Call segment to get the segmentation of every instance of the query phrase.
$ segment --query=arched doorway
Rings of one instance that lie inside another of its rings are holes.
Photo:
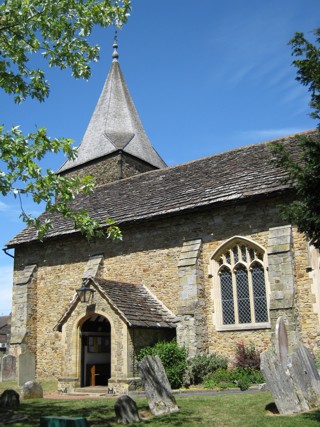
[[[81,386],[106,386],[111,375],[111,341],[111,328],[110,323],[103,315],[95,314],[85,320],[80,329],[81,343]]]

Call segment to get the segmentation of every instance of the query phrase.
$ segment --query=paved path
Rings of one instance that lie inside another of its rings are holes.
[[[232,389],[228,389],[221,391],[201,389],[175,390],[174,389],[173,394],[178,398],[200,396],[221,395],[230,394],[251,393],[255,393],[259,391],[258,387],[253,387],[246,391],[241,391],[237,388]],[[104,398],[115,399],[119,397],[119,395],[114,395],[108,394],[101,389],[101,393],[96,391],[94,392],[91,390],[85,390],[87,391],[70,394],[60,394],[54,393],[45,395],[44,398],[51,399],[60,399],[64,400],[73,399],[95,399]],[[133,398],[145,398],[145,392],[140,392],[134,391],[127,393]]]

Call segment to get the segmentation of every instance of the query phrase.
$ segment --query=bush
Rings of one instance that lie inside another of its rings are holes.
[[[215,352],[209,355],[205,354],[201,354],[194,357],[188,360],[188,373],[192,384],[197,384],[201,383],[210,375],[214,372],[219,369],[227,369],[228,363],[227,358],[217,355]]]
[[[205,388],[213,388],[217,387],[221,388],[232,387],[238,387],[242,390],[247,390],[251,384],[259,384],[263,382],[263,378],[261,372],[257,370],[250,368],[237,368],[228,370],[219,368],[213,373],[207,377],[203,384]]]
[[[260,352],[255,348],[254,344],[249,343],[251,344],[246,345],[242,343],[238,343],[237,345],[236,352],[236,364],[235,362],[236,367],[256,369],[259,370],[260,368]]]
[[[224,368],[219,368],[214,372],[210,374],[209,374],[203,382],[203,386],[206,388],[213,388],[217,387],[221,388],[225,388],[234,386],[233,380],[234,382],[234,380],[232,371]]]
[[[170,384],[172,388],[180,388],[183,384],[183,380],[186,368],[186,361],[187,353],[185,349],[178,346],[175,340],[168,342],[159,342],[152,346],[149,346],[141,349],[137,357],[138,361],[142,360],[144,356],[159,356],[161,360],[163,365]]]
[[[260,351],[258,351],[252,343],[246,345],[242,343],[238,343],[236,351],[236,367],[238,368],[234,371],[236,376],[235,380],[241,390],[247,390],[251,384],[258,384],[264,382],[263,377],[260,371]]]

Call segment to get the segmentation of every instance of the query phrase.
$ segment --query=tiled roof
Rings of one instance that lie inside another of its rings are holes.
[[[7,327],[10,319],[10,316],[0,316],[0,330],[4,328],[5,327]]]
[[[176,328],[177,317],[168,309],[143,285],[100,279],[93,277],[89,277],[86,283],[92,284],[92,288],[101,294],[130,327],[159,328]],[[73,299],[63,315],[55,326],[54,330],[61,330],[62,326],[67,320],[79,301],[77,294],[75,294]]]
[[[88,210],[91,216],[103,224],[107,216],[114,219],[119,225],[139,220],[145,220],[169,214],[177,214],[196,209],[201,209],[221,204],[245,200],[255,197],[267,196],[287,190],[290,186],[284,182],[286,172],[278,168],[271,162],[272,156],[270,148],[271,142],[247,146],[180,165],[144,173],[136,176],[98,187],[92,195],[79,197],[74,201],[75,207]],[[54,228],[48,233],[48,238],[75,232],[72,222],[57,215],[50,215]],[[37,240],[35,228],[26,228],[8,243],[9,247],[28,242]],[[280,139],[292,154],[297,156],[299,149],[297,142],[297,135]],[[309,131],[306,135],[317,136],[316,131]],[[42,214],[44,220],[48,214]]]
[[[101,279],[93,278],[91,279],[106,296],[110,302],[124,317],[130,326],[139,327],[148,327],[156,328],[160,327],[165,328],[175,328],[177,320],[174,314],[170,311],[157,299],[150,292],[145,286],[138,284],[125,283]]]

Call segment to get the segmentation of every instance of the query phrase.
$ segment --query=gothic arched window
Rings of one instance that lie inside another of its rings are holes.
[[[228,242],[217,250],[213,257],[214,298],[216,326],[218,330],[238,329],[265,328],[270,327],[268,305],[268,290],[265,260],[265,251],[258,245],[246,239],[236,238]]]

